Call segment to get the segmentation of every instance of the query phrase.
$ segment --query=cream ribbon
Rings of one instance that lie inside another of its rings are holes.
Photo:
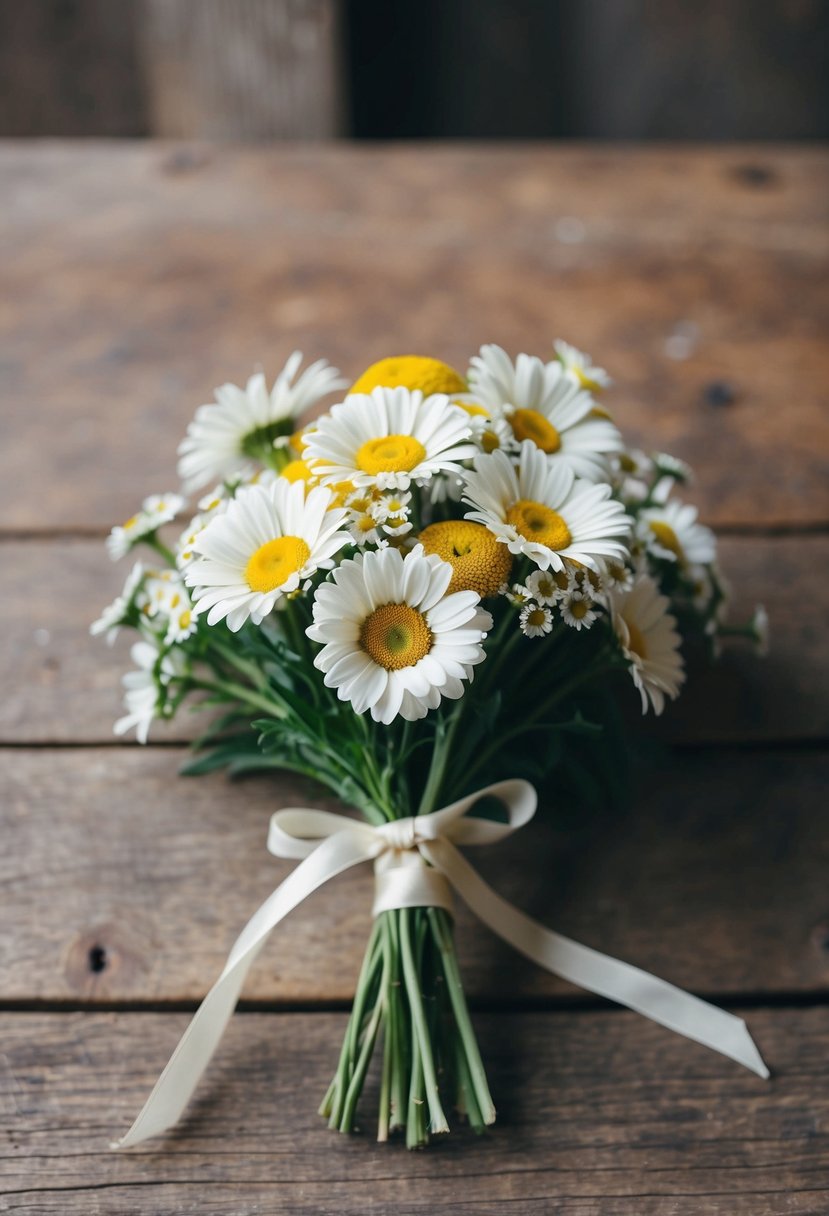
[[[271,931],[291,910],[331,878],[366,860],[375,862],[376,886],[373,914],[402,907],[433,906],[451,910],[453,888],[486,926],[543,968],[591,992],[613,1000],[686,1037],[712,1048],[765,1078],[770,1075],[743,1020],[637,968],[611,958],[543,927],[500,897],[462,856],[455,845],[495,844],[529,822],[536,811],[536,790],[522,779],[493,784],[433,814],[402,819],[376,827],[339,814],[296,807],[275,812],[270,822],[268,849],[275,856],[300,860],[300,864],[259,908],[234,944],[223,971],[198,1009],[137,1119],[115,1148],[128,1148],[169,1129],[178,1121],[211,1058],[231,1016],[250,967]],[[466,814],[483,796],[497,797],[507,809],[506,824]]]

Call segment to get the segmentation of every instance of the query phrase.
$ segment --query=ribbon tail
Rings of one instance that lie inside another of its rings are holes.
[[[700,999],[642,970],[579,944],[546,928],[514,907],[485,882],[471,865],[445,837],[420,844],[421,851],[436,868],[440,869],[477,917],[495,933],[543,968],[589,991],[618,1002],[677,1033],[702,1044],[730,1058],[764,1078],[769,1078],[769,1072],[743,1020]]]
[[[218,1045],[235,1007],[249,969],[270,933],[283,918],[318,888],[341,872],[373,857],[374,850],[364,834],[346,829],[326,839],[293,871],[256,912],[235,943],[222,973],[199,1007],[140,1113],[126,1135],[111,1146],[116,1149],[131,1147],[172,1127],[181,1116]]]

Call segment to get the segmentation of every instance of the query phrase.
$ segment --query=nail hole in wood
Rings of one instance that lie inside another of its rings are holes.
[[[732,404],[736,398],[736,392],[733,386],[727,381],[714,381],[705,386],[704,395],[706,402],[711,405],[718,407],[723,407]]]
[[[95,974],[99,974],[106,969],[108,961],[105,948],[98,943],[89,948],[88,956],[89,970]]]

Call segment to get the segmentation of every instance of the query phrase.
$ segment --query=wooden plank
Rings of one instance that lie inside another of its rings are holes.
[[[5,1015],[0,1022],[4,1046],[0,1091],[5,1148],[0,1159],[0,1187],[10,1211],[67,1216],[131,1216],[139,1210],[166,1216],[188,1212],[250,1216],[264,1211],[336,1216],[377,1212],[492,1214],[571,1213],[583,1216],[742,1216],[815,1216],[829,1206],[829,1022],[826,1009],[754,1011],[749,1020],[775,1075],[766,1083],[722,1058],[630,1014],[504,1014],[475,1018],[499,1114],[495,1128],[479,1139],[460,1126],[425,1152],[407,1154],[399,1143],[374,1144],[371,1114],[377,1098],[373,1079],[364,1098],[365,1132],[350,1138],[330,1132],[315,1111],[334,1066],[345,1019],[340,1015],[243,1015],[235,1018],[191,1108],[176,1132],[125,1154],[107,1153],[107,1142],[127,1129],[187,1021],[182,1015]]]
[[[17,3],[13,0],[0,0],[0,136],[39,137],[135,136],[148,134],[148,118],[144,82],[137,50],[141,0],[122,0],[114,5],[106,0],[74,0],[70,3]]]
[[[0,455],[5,529],[98,528],[130,515],[141,496],[174,483],[174,447],[194,409],[223,380],[241,381],[260,360],[272,376],[292,346],[328,356],[351,376],[380,355],[406,348],[433,352],[461,365],[483,340],[544,353],[557,333],[594,352],[619,380],[612,408],[631,439],[674,451],[699,467],[698,498],[709,521],[751,527],[824,523],[829,519],[826,416],[821,395],[829,360],[824,341],[827,155],[822,149],[531,147],[272,148],[252,150],[154,145],[10,146],[0,153],[0,186],[6,202],[0,337],[7,436]],[[21,452],[37,453],[23,485],[17,476]]]
[[[829,567],[829,537],[815,536],[775,538],[724,538],[721,543],[721,563],[735,591],[734,620],[747,619],[758,601],[765,603],[771,617],[772,647],[769,657],[761,661],[745,642],[730,644],[717,664],[696,664],[684,694],[658,724],[659,736],[676,741],[755,741],[829,738],[829,643],[824,625],[829,613],[829,585],[813,573]],[[7,693],[0,701],[0,743],[111,742],[113,722],[121,711],[120,677],[129,666],[130,635],[124,633],[113,648],[88,635],[89,624],[119,590],[128,565],[112,567],[101,540],[63,539],[4,543],[4,568],[12,573],[0,602],[0,661]],[[203,729],[202,716],[183,713],[175,724],[156,724],[150,737],[157,741],[193,738]],[[631,691],[626,705],[635,719],[638,715],[638,700]],[[651,718],[642,724],[646,734],[654,734],[657,724]],[[45,588],[60,588],[60,594],[40,594]]]
[[[5,1000],[148,1004],[198,1001],[218,974],[235,937],[254,910],[293,867],[265,853],[269,813],[284,805],[329,805],[308,782],[256,777],[231,785],[220,775],[188,780],[177,776],[180,755],[173,749],[7,750],[0,776],[0,822],[4,847],[0,861],[0,992]],[[633,808],[589,813],[556,804],[549,792],[534,823],[495,850],[476,850],[475,865],[504,896],[559,931],[694,990],[710,994],[829,993],[828,821],[825,795],[829,756],[803,751],[758,753],[718,751],[703,761],[696,752],[667,755],[639,767]],[[282,925],[249,978],[245,998],[279,1006],[349,1000],[370,926],[370,872],[365,866],[329,884]],[[519,957],[458,909],[459,949],[465,981],[474,1000],[489,1003],[569,999],[577,992]]]
[[[293,138],[320,139],[343,134],[345,101],[343,94],[339,0],[291,0],[275,5],[269,0],[144,0],[143,61],[153,133],[161,137],[257,140]]]

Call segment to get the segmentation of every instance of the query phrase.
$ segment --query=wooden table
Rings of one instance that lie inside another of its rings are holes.
[[[6,144],[0,152],[3,211],[0,375],[6,427],[0,457],[4,593],[0,600],[3,646],[0,965],[0,1211],[35,1213],[553,1212],[682,1216],[825,1212],[829,1206],[829,824],[829,645],[826,292],[827,155],[807,148],[403,147],[234,149],[144,144]],[[121,586],[102,549],[103,535],[147,493],[174,485],[174,446],[194,408],[225,378],[240,382],[259,360],[272,375],[292,347],[330,358],[352,376],[379,355],[417,349],[461,365],[483,340],[543,353],[557,334],[595,353],[617,378],[613,408],[628,434],[692,461],[704,518],[718,528],[738,613],[764,600],[775,632],[768,660],[735,648],[716,671],[697,674],[682,704],[660,724],[661,748],[642,766],[631,812],[534,824],[480,868],[510,898],[565,932],[744,1013],[774,1074],[771,1082],[535,970],[461,914],[461,955],[501,1117],[481,1141],[460,1129],[425,1154],[330,1133],[314,1113],[336,1053],[369,919],[369,877],[361,871],[330,885],[283,927],[254,970],[243,1005],[183,1125],[166,1139],[118,1156],[107,1142],[125,1130],[247,916],[289,869],[264,853],[266,817],[278,805],[318,796],[293,780],[178,779],[192,722],[185,720],[143,748],[111,738],[126,650],[88,639],[88,623]]]

